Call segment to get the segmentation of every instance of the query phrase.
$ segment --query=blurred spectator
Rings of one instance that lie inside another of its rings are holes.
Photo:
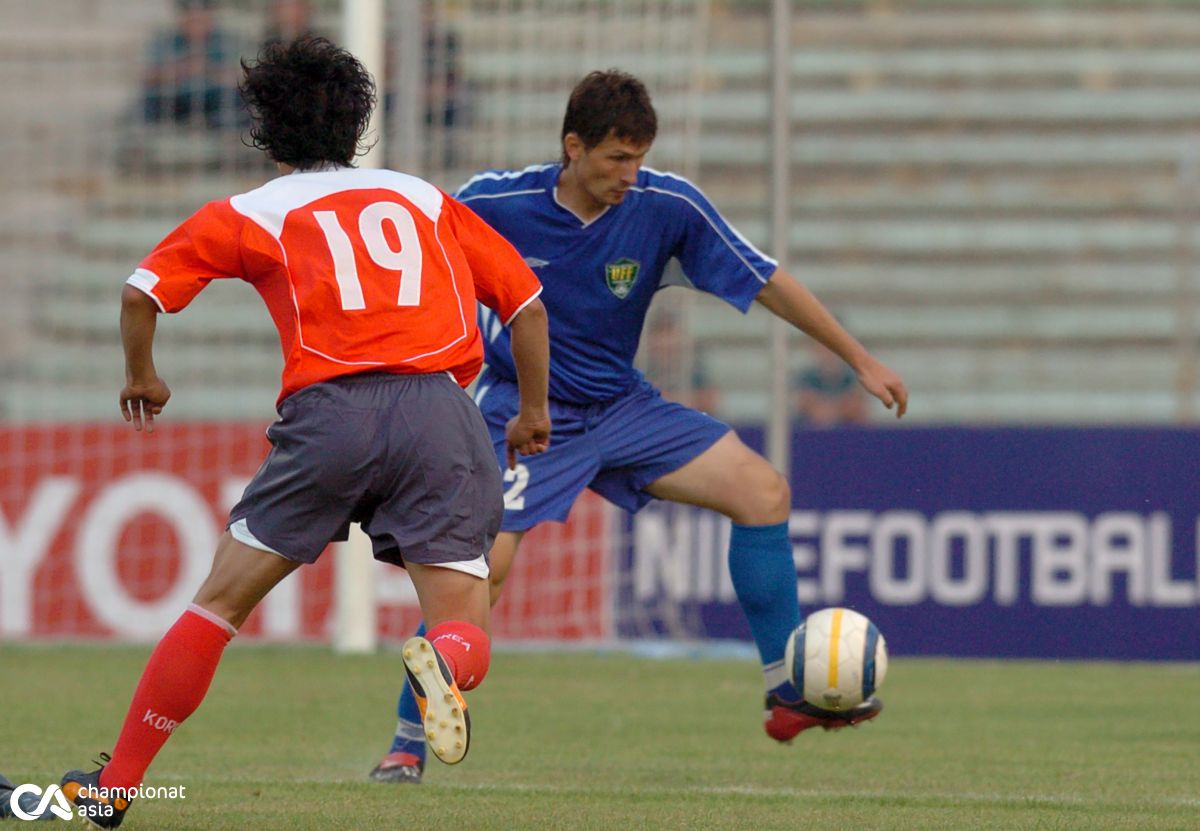
[[[432,0],[420,0],[421,56],[424,87],[421,91],[424,135],[421,165],[426,172],[451,170],[463,157],[460,147],[467,114],[466,84],[462,82],[461,61],[461,37],[449,19],[453,13]],[[390,119],[396,108],[398,84],[394,82],[397,77],[397,68],[394,63],[396,48],[389,46],[386,57],[388,64],[385,77],[390,82],[385,85],[383,112]]]
[[[203,123],[207,127],[236,127],[242,119],[240,101],[236,87],[239,68],[239,56],[236,41],[219,26],[214,0],[176,0],[177,19],[174,27],[157,35],[151,45],[143,86],[144,117],[147,122]]]
[[[815,427],[826,427],[841,424],[858,424],[867,422],[866,397],[854,371],[832,351],[817,341],[810,341],[811,364],[796,374],[796,408],[799,419],[805,425]]]
[[[271,0],[268,10],[267,22],[264,33],[264,41],[290,41],[305,35],[320,35],[313,23],[314,13],[311,0]]]
[[[460,127],[464,125],[466,104],[460,68],[461,52],[460,35],[437,13],[436,4],[426,2],[423,6],[423,25],[425,36],[425,67],[426,91],[425,121],[430,139],[427,145],[430,151],[427,163],[433,168],[453,168],[461,155],[458,148]]]
[[[671,310],[653,313],[645,332],[642,350],[645,375],[662,393],[665,398],[705,412],[713,413],[718,403],[718,396],[708,377],[704,350],[691,343],[677,314]]]

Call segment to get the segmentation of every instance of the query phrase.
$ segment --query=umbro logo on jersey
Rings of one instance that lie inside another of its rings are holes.
[[[549,262],[536,257],[529,256],[524,258],[524,262],[532,269],[549,265]]]
[[[622,258],[614,262],[605,265],[605,278],[606,284],[612,293],[619,299],[623,299],[629,295],[637,278],[641,263],[628,258]]]

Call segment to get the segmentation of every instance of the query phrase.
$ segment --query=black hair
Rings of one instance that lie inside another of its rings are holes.
[[[591,72],[576,85],[570,96],[564,118],[560,140],[574,131],[588,149],[595,147],[611,134],[620,139],[640,144],[650,144],[657,134],[657,117],[645,85],[634,76],[615,69]],[[568,161],[564,154],[564,165]]]
[[[251,145],[267,153],[272,160],[304,170],[330,163],[350,165],[358,154],[376,101],[374,83],[370,75],[353,55],[322,37],[304,36],[293,41],[266,43],[253,62],[242,61],[244,76],[239,88],[254,121],[250,134]]]

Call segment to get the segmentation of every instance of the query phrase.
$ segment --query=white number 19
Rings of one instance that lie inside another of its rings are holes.
[[[422,253],[415,223],[411,213],[398,203],[380,201],[367,206],[359,216],[358,231],[370,258],[382,270],[399,273],[398,306],[419,306],[421,297]],[[314,211],[314,217],[324,233],[333,259],[335,279],[338,285],[342,308],[347,311],[364,309],[366,305],[352,243],[334,211]],[[393,250],[384,234],[383,227],[385,222],[390,222],[398,235],[400,243],[399,250]]]

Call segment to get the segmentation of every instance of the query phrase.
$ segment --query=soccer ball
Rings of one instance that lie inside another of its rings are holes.
[[[862,614],[846,608],[827,608],[810,614],[804,622],[791,633],[786,646],[785,665],[796,688],[809,703],[826,710],[841,711],[853,708],[871,696],[884,680],[888,664],[887,652],[884,638],[875,625]]]

